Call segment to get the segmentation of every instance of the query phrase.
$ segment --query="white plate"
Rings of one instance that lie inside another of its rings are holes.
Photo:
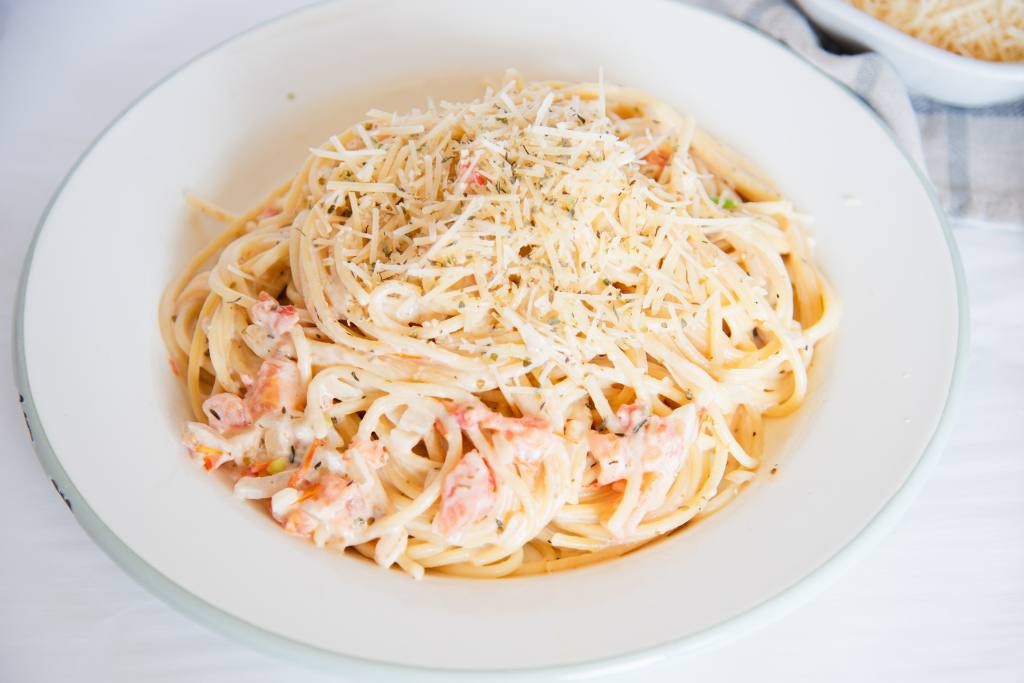
[[[776,43],[729,20],[672,2],[634,0],[626,11],[618,0],[500,3],[454,0],[445,5],[397,0],[319,5],[255,29],[194,61],[151,90],[104,133],[70,174],[42,221],[24,276],[15,349],[24,404],[41,461],[86,529],[127,571],[176,607],[269,651],[359,674],[408,673],[411,666],[451,672],[539,669],[566,676],[631,666],[729,636],[779,613],[810,593],[891,520],[940,449],[966,342],[966,299],[952,242],[925,182],[877,119],[856,98]],[[593,79],[602,64],[608,79],[649,90],[687,112],[765,167],[798,205],[815,217],[819,259],[845,303],[842,328],[821,348],[807,405],[790,421],[770,427],[768,448],[780,474],[758,481],[721,514],[625,559],[556,575],[490,582],[434,577],[419,582],[347,556],[332,555],[282,533],[263,513],[232,498],[224,484],[189,463],[177,440],[186,409],[182,390],[169,372],[155,322],[159,292],[209,232],[190,223],[181,195],[186,187],[231,208],[249,207],[302,162],[308,146],[347,126],[370,106],[406,108],[432,95],[458,99],[478,93],[481,81],[512,64],[533,77]]]
[[[965,57],[933,46],[908,35],[841,0],[795,0],[802,10],[819,26],[834,37],[850,44],[878,52],[890,61],[910,88],[935,99],[952,104],[973,107],[996,104],[1024,97],[1024,63],[996,63]]]

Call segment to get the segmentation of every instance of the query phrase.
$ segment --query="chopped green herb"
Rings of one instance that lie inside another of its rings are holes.
[[[458,305],[458,308],[461,309],[465,308],[465,302],[460,301]]]
[[[504,523],[503,522],[500,518],[496,518],[496,525],[499,532],[503,532],[505,527]]]
[[[723,208],[730,210],[735,209],[737,205],[731,198],[725,198],[724,200],[720,200],[719,196],[711,194],[709,194],[709,198],[717,205],[719,205]]]
[[[360,381],[359,378],[359,377],[355,371],[351,371],[351,375],[356,382]]]

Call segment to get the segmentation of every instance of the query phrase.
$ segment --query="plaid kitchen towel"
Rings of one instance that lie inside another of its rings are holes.
[[[786,43],[796,52],[854,90],[885,119],[911,156],[926,169],[947,212],[954,218],[999,223],[1024,227],[1024,100],[988,108],[970,109],[949,106],[909,93],[893,68],[876,53],[842,55],[827,51],[803,15],[786,0],[694,0],[695,4],[731,15]]]

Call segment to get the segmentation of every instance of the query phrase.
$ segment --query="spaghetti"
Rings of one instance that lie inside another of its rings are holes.
[[[1024,1],[1014,0],[846,0],[853,6],[917,39],[950,52],[975,59],[998,62],[1024,62]]]
[[[727,504],[755,476],[762,452],[762,419],[791,413],[804,399],[814,346],[837,325],[838,309],[831,290],[814,266],[796,214],[759,170],[663,104],[640,92],[602,84],[526,83],[514,74],[469,103],[432,103],[403,115],[371,109],[366,119],[314,149],[298,173],[204,248],[167,290],[160,305],[161,326],[174,368],[182,368],[196,421],[186,425],[184,443],[205,468],[234,467],[238,497],[267,501],[270,514],[288,531],[335,550],[351,547],[385,567],[395,564],[418,579],[426,569],[476,578],[531,574],[569,568],[629,552]]]

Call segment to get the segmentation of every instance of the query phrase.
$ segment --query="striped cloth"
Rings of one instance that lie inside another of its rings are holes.
[[[825,38],[819,38],[801,13],[785,0],[693,0],[694,4],[731,15],[786,43],[796,52],[854,90],[885,119],[911,156],[927,171],[948,214],[957,219],[1007,224],[1024,228],[1024,100],[988,108],[970,109],[949,106],[909,93],[894,69],[876,53],[843,54]]]

